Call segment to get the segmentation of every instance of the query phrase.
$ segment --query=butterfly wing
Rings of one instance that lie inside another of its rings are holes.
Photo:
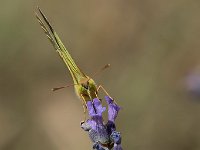
[[[36,12],[36,17],[38,20],[42,28],[50,41],[53,45],[56,50],[59,54],[62,59],[67,66],[73,79],[74,83],[75,84],[79,84],[81,79],[83,78],[87,78],[86,76],[80,69],[76,64],[72,58],[68,51],[62,42],[58,35],[53,28],[50,23],[47,19],[47,18],[38,6],[38,9],[42,17],[46,24],[46,26],[44,23],[37,13]]]

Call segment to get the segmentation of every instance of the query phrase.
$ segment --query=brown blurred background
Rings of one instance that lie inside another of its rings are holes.
[[[125,150],[200,150],[200,97],[192,95],[187,89],[185,79],[190,73],[199,72],[200,58],[200,0],[126,0],[59,0],[55,1],[41,0],[1,0],[0,11],[0,150],[81,150],[91,149],[91,143],[86,133],[80,129],[79,122],[83,119],[82,107],[80,102],[74,93],[73,88],[69,88],[55,92],[51,92],[51,88],[64,85],[72,82],[67,69],[45,36],[34,16],[34,11],[38,4],[52,23],[77,63],[89,76],[105,64],[110,63],[112,67],[94,79],[99,83],[103,85],[116,100],[122,109],[117,119],[117,129],[122,133],[123,139],[122,143]]]

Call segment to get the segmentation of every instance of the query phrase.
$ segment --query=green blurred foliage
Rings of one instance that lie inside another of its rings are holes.
[[[50,89],[54,87],[61,86],[72,82],[68,71],[45,36],[34,16],[37,4],[44,11],[74,58],[77,63],[88,75],[92,75],[99,68],[108,63],[112,67],[96,78],[97,83],[104,85],[109,92],[116,100],[122,109],[117,120],[117,129],[122,132],[124,150],[196,150],[200,149],[200,105],[199,101],[193,101],[193,97],[186,92],[183,82],[186,74],[191,70],[199,66],[200,46],[200,20],[199,16],[200,10],[200,1],[194,0],[156,0],[152,1],[144,0],[70,0],[44,1],[9,0],[1,1],[0,10],[0,133],[0,150],[38,150],[91,149],[91,144],[86,133],[81,130],[79,124],[83,116],[81,103],[74,93],[73,88],[69,88],[53,93]]]

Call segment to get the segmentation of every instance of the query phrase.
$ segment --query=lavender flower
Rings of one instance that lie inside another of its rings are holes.
[[[116,104],[114,102],[109,96],[105,96],[106,101],[108,106],[108,122],[105,124],[104,125],[102,114],[106,109],[106,107],[102,107],[102,105],[98,98],[93,99],[93,101],[88,101],[87,103],[87,107],[88,113],[90,117],[86,122],[81,123],[81,128],[86,131],[88,131],[89,136],[91,140],[93,143],[93,149],[96,150],[112,150],[110,149],[118,150],[122,150],[121,143],[121,137],[120,133],[116,131],[115,120],[120,109],[120,107]]]

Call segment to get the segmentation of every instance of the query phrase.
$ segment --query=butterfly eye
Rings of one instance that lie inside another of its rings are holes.
[[[89,82],[85,82],[87,83],[82,83],[82,86],[86,89],[88,90],[89,88]]]

